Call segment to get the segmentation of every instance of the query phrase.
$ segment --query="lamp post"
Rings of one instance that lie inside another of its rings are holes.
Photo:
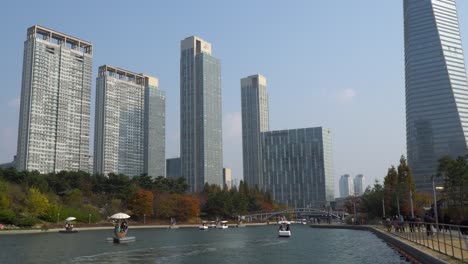
[[[413,194],[410,186],[410,193],[409,191],[410,199],[410,203],[411,215],[414,220],[414,215],[413,200]]]
[[[58,211],[57,216],[57,224],[59,224],[60,213]]]
[[[386,215],[385,210],[385,200],[386,199],[382,198],[382,203],[383,217],[387,216]]]
[[[432,182],[433,192],[434,208],[434,214],[436,225],[437,230],[439,230],[438,214],[437,203],[436,191],[434,179],[434,175],[432,175]]]
[[[357,221],[356,208],[355,202],[356,204],[356,202],[353,198],[353,206],[354,216],[354,220],[353,225],[355,225]]]
[[[89,220],[88,222],[90,225],[91,221],[91,214],[89,214],[89,219],[87,220]]]

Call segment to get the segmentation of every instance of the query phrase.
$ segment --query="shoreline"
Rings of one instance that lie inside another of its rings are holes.
[[[52,228],[45,230],[39,228],[37,229],[24,229],[4,230],[0,230],[0,236],[5,235],[16,235],[29,234],[52,233],[57,233],[65,228]],[[197,228],[200,224],[183,224],[174,226],[168,225],[160,225],[155,224],[151,225],[136,225],[130,226],[130,229],[168,229],[189,228]],[[112,230],[114,225],[109,225],[107,226],[81,227],[73,228],[79,232],[84,231],[111,230]],[[267,223],[243,223],[241,227],[247,227],[260,226],[267,225]],[[227,224],[231,228],[236,228],[236,224]]]

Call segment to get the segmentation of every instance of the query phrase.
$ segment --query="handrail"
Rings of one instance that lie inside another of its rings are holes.
[[[438,224],[430,222],[418,222],[394,220],[392,221],[385,221],[384,224],[385,229],[396,236],[423,246],[437,252],[463,261],[468,263],[468,226],[464,226],[449,224]]]

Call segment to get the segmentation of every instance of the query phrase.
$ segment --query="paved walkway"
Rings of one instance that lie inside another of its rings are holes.
[[[468,263],[468,248],[464,239],[466,239],[457,231],[445,231],[437,232],[429,236],[428,237],[424,229],[416,230],[411,233],[407,227],[404,232],[388,232],[386,228],[379,226],[376,229],[382,232],[392,235],[402,241],[409,243],[414,247],[431,255],[438,255],[437,257],[449,263]],[[459,259],[457,261],[453,258]]]

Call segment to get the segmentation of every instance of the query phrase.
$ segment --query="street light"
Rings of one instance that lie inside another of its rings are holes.
[[[442,187],[435,187],[434,176],[433,174],[432,177],[432,183],[433,191],[434,209],[434,214],[437,230],[439,230],[438,210],[437,206],[437,202],[436,189],[441,190],[444,188]]]

